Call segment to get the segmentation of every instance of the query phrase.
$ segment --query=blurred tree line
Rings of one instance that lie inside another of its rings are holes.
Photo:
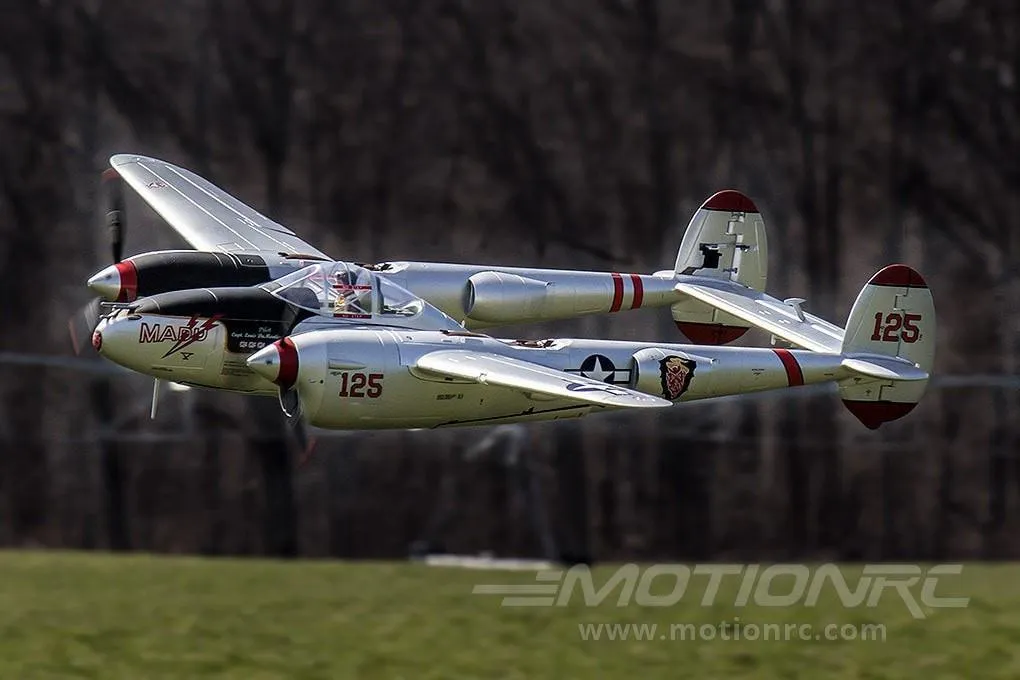
[[[5,295],[2,352],[66,353],[65,319],[86,297],[82,281],[109,258],[97,208],[98,173],[111,153],[136,150],[190,167],[335,255],[356,260],[415,259],[650,271],[671,265],[688,215],[713,191],[730,185],[746,191],[762,208],[770,230],[770,289],[780,297],[803,293],[812,311],[842,323],[858,289],[881,263],[902,260],[922,269],[940,312],[938,373],[1016,375],[1020,341],[1017,319],[1020,192],[1020,5],[1009,0],[894,0],[884,3],[625,0],[434,0],[181,0],[173,3],[118,0],[25,0],[0,7],[0,271]],[[828,394],[688,405],[660,415],[594,418],[578,426],[537,426],[529,430],[528,460],[565,551],[602,558],[831,556],[849,559],[1016,556],[1020,470],[1016,387],[935,388],[908,419],[867,432]],[[300,458],[271,401],[195,392],[165,398],[158,422],[147,423],[148,382],[60,368],[8,364],[0,388],[0,544],[246,554],[396,556],[422,531],[444,485],[453,480],[464,515],[444,532],[450,549],[534,553],[541,550],[507,484],[508,467],[461,456],[478,431],[361,433],[321,439],[311,460]],[[665,312],[641,311],[511,332],[680,341]],[[129,252],[181,245],[138,201],[129,205]]]

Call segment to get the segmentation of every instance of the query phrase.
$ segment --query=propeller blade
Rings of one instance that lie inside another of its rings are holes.
[[[300,420],[301,416],[301,403],[297,390],[292,387],[288,389],[281,388],[279,392],[279,400],[282,412],[287,416],[289,421]]]
[[[307,427],[303,417],[301,401],[297,390],[292,387],[285,389],[281,388],[279,392],[279,398],[281,409],[286,417],[288,428],[292,431],[299,450],[299,466],[304,464],[309,460],[316,441],[309,438]]]
[[[102,174],[106,205],[105,222],[109,232],[113,262],[118,263],[122,260],[125,229],[125,221],[123,180],[114,168],[109,168]]]
[[[102,298],[96,297],[80,308],[68,319],[68,328],[75,355],[80,355],[83,347],[91,342],[92,335],[102,315]]]
[[[307,426],[303,419],[290,422],[299,450],[299,456],[298,463],[299,467],[305,464],[310,460],[317,441],[310,438],[308,434]]]

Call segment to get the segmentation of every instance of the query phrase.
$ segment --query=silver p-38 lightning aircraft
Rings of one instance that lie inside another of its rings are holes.
[[[871,429],[908,413],[923,395],[934,357],[935,315],[932,296],[921,275],[905,265],[888,265],[867,282],[851,310],[846,330],[802,311],[803,299],[780,300],[765,294],[767,254],[764,224],[755,204],[732,189],[714,194],[696,212],[682,240],[674,269],[650,274],[576,271],[415,262],[356,263],[334,260],[194,173],[165,162],[136,155],[115,155],[105,179],[126,182],[197,250],[147,253],[119,261],[90,278],[88,286],[108,301],[92,335],[93,346],[105,357],[132,370],[174,383],[278,396],[285,414],[319,427],[342,429],[420,428],[574,418],[596,411],[669,406],[677,402],[833,381],[849,410]],[[480,328],[650,307],[668,305],[679,328],[694,344],[567,339],[504,340],[475,332]],[[781,348],[722,347],[753,326],[769,332]],[[111,225],[119,225],[119,199],[111,212]]]

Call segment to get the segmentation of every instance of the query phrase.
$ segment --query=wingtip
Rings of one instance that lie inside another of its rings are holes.
[[[663,409],[674,405],[668,400],[652,395],[647,395],[644,393],[640,393],[634,389],[629,389],[643,398],[642,400],[629,399],[620,406],[641,409]]]
[[[639,401],[634,399],[621,400],[605,404],[607,406],[613,406],[619,408],[635,408],[639,409],[664,408],[674,406],[673,402],[657,397],[646,395],[647,398]]]
[[[137,154],[125,153],[113,154],[109,159],[109,162],[112,168],[122,167],[134,163],[148,161],[155,161],[159,160]]]

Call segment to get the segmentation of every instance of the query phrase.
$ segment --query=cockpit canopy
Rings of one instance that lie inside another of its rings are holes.
[[[323,317],[358,320],[423,329],[455,329],[462,328],[456,322],[412,293],[388,279],[357,265],[341,261],[320,263],[312,265],[260,286],[269,293],[297,307]]]

